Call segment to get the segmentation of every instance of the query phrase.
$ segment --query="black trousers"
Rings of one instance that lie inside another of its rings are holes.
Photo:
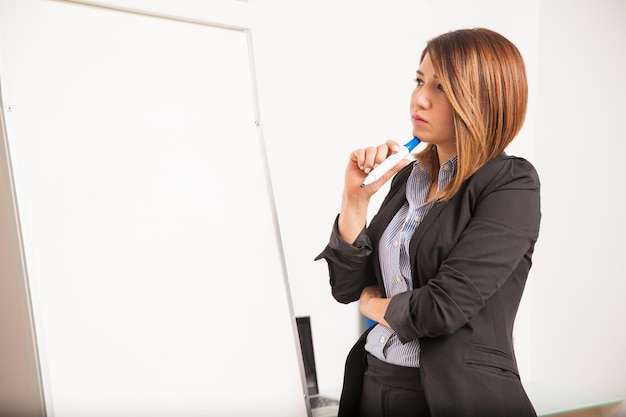
[[[429,417],[430,414],[422,387],[419,368],[404,367],[391,364],[381,361],[368,353],[367,358],[367,369],[365,373],[361,399],[359,417]]]

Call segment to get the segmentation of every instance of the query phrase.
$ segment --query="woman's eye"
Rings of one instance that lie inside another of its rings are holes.
[[[423,80],[422,80],[418,78],[414,78],[414,82],[419,86],[422,86],[424,84]]]
[[[437,87],[438,89],[444,92],[445,92],[445,91],[444,87],[440,84],[438,84]]]

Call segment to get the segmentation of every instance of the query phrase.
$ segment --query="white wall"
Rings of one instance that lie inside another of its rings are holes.
[[[518,45],[526,59],[531,85],[536,85],[538,0],[501,2],[492,0],[466,1],[407,0],[388,2],[365,0],[324,1],[316,0],[251,0],[253,20],[252,24],[259,86],[262,125],[267,144],[288,271],[296,314],[312,316],[319,377],[322,389],[335,387],[341,384],[345,356],[358,336],[361,319],[356,305],[340,305],[331,298],[326,262],[312,262],[326,244],[334,218],[339,210],[343,174],[349,153],[355,148],[378,143],[391,138],[400,141],[410,139],[409,99],[420,53],[429,38],[452,29],[483,26],[499,31]],[[535,93],[531,90],[531,101],[526,126],[512,148],[512,152],[533,161],[535,132]],[[529,373],[530,347],[529,310],[524,307],[519,319],[518,356],[523,375]]]
[[[555,0],[540,3],[537,140],[537,154],[542,182],[542,229],[535,256],[532,315],[532,378],[575,388],[584,388],[626,397],[626,274],[623,259],[626,204],[626,190],[623,158],[626,153],[626,136],[624,129],[626,86],[624,71],[626,64],[626,3],[622,0],[584,1]]]

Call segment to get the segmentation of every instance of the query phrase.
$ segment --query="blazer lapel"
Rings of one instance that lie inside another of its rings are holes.
[[[409,246],[409,253],[413,254],[417,251],[414,249],[418,246],[425,233],[428,229],[439,216],[443,209],[447,204],[447,202],[437,202],[430,209],[420,225],[417,228],[411,239]]]
[[[403,179],[403,181],[393,188],[383,202],[377,214],[372,220],[368,229],[370,236],[375,242],[379,241],[382,234],[398,211],[407,200],[406,197],[406,179]]]

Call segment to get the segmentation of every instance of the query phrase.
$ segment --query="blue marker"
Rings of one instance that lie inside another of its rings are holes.
[[[391,155],[369,173],[361,186],[362,187],[369,185],[379,179],[396,165],[403,159],[421,142],[419,138],[415,137],[414,138],[401,147],[397,153]]]

